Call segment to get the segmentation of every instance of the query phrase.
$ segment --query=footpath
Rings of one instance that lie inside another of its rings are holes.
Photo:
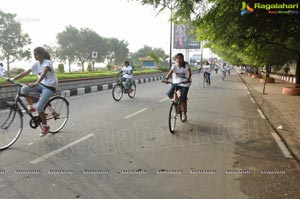
[[[275,79],[275,83],[269,83],[265,84],[265,91],[263,94],[264,83],[261,83],[258,78],[253,78],[249,76],[245,75],[240,75],[241,80],[244,82],[253,98],[262,111],[274,130],[281,138],[291,153],[298,162],[300,162],[300,96],[291,96],[282,94],[282,87],[292,87],[295,85],[293,84],[279,79]]]

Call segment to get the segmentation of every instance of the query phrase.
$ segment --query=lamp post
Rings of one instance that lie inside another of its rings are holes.
[[[171,4],[170,11],[171,11],[170,26],[170,42],[169,57],[170,55],[169,60],[169,66],[170,70],[172,66],[172,36],[173,32],[172,27],[173,29],[172,17],[173,13],[171,12],[173,12],[173,8]]]

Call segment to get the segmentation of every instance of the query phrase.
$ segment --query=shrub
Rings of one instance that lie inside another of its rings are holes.
[[[64,63],[63,65],[62,63],[58,65],[58,72],[60,73],[64,73]]]
[[[107,68],[108,71],[111,71],[112,67],[112,65],[111,64],[107,64],[106,68]]]
[[[12,75],[16,75],[21,73],[25,71],[25,69],[21,68],[14,68],[10,71]]]
[[[91,72],[92,70],[92,65],[90,64],[88,64],[87,71]]]

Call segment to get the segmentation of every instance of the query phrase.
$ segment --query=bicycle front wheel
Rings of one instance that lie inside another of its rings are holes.
[[[169,129],[170,133],[174,134],[175,130],[177,115],[177,105],[176,103],[172,103],[170,108],[169,115]]]
[[[45,112],[47,123],[50,127],[49,132],[52,133],[56,133],[62,129],[65,125],[68,119],[69,115],[69,102],[64,98],[60,96],[56,96],[50,99],[45,107]]]
[[[128,96],[131,98],[133,98],[135,96],[136,92],[136,86],[134,82],[131,86],[132,91],[130,92],[128,92]]]
[[[9,109],[1,110],[0,111],[0,150],[2,150],[6,149],[15,143],[20,136],[23,128],[23,119],[21,111],[17,109],[13,111],[10,107]]]
[[[117,85],[114,85],[112,92],[113,99],[116,101],[118,101],[122,98],[123,94],[123,87],[119,84],[115,84]]]

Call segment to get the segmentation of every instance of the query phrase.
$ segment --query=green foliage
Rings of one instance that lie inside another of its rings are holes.
[[[112,65],[111,64],[107,64],[106,68],[109,72],[110,71],[112,70]]]
[[[106,69],[101,69],[105,71],[97,72],[87,72],[81,73],[83,72],[67,73],[57,73],[58,80],[64,80],[68,79],[68,80],[72,79],[89,78],[109,77],[114,77],[116,73],[115,71],[106,71]],[[16,81],[21,82],[34,82],[37,80],[37,76],[35,75],[30,75]],[[152,73],[159,72],[163,72],[160,70],[138,70],[134,72],[134,75]],[[3,79],[3,78],[0,78],[0,84],[8,83]]]
[[[0,27],[1,25],[0,32],[0,60],[5,60],[7,66],[7,70],[10,71],[10,63],[15,62],[13,61],[27,59],[31,58],[31,52],[28,48],[24,48],[28,45],[31,44],[31,40],[28,34],[23,33],[21,27],[21,23],[19,22],[15,19],[16,15],[15,14],[5,13],[0,10]]]
[[[92,72],[92,65],[90,64],[88,64],[87,69],[88,72]]]
[[[64,61],[68,60],[69,63],[73,63],[77,61],[81,63],[82,67],[82,73],[84,70],[84,63],[89,62],[102,62],[106,59],[108,59],[110,63],[121,63],[127,58],[129,50],[128,47],[128,43],[125,41],[120,41],[115,38],[105,38],[100,36],[94,31],[88,28],[84,28],[78,29],[72,26],[67,26],[65,30],[57,34],[58,47],[57,51],[57,55],[59,59]],[[92,58],[92,52],[97,52],[97,58]]]
[[[21,73],[25,71],[23,68],[12,68],[11,72],[11,76],[14,75],[16,75]]]
[[[64,73],[64,64],[60,63],[58,66],[58,72],[60,73]]]
[[[146,57],[149,56],[153,58],[157,64],[159,64],[163,62],[163,61],[169,57],[169,55],[166,55],[163,49],[159,48],[153,48],[146,45],[144,47],[140,49],[136,52],[131,54],[131,59],[135,64],[139,64],[142,65],[142,63],[139,59],[142,57]]]

